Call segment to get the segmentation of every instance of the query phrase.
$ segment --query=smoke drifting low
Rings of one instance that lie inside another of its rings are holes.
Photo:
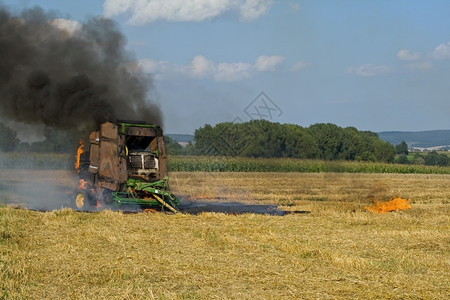
[[[99,123],[109,120],[121,119],[140,120],[161,124],[162,117],[158,106],[149,102],[148,95],[152,87],[152,82],[150,76],[142,72],[135,63],[132,56],[125,49],[126,40],[112,20],[101,18],[92,18],[83,24],[57,18],[54,14],[45,12],[40,8],[25,10],[14,16],[7,8],[0,6],[0,113],[2,118],[27,124],[35,124],[60,129],[93,129]]]

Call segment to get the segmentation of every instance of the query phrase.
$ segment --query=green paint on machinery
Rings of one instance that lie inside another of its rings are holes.
[[[168,191],[168,175],[159,181],[146,183],[135,179],[129,179],[125,185],[125,191],[112,193],[115,203],[119,205],[126,204],[134,204],[146,206],[161,206],[168,209],[176,214],[176,207],[179,205],[180,201],[177,197]]]
[[[75,168],[79,176],[79,183],[75,197],[75,208],[81,210],[89,210],[93,207],[112,205],[116,206],[127,205],[136,205],[148,207],[160,207],[176,213],[179,199],[169,191],[169,178],[167,174],[167,159],[163,137],[162,130],[159,126],[142,122],[120,121],[114,123],[107,122],[100,125],[100,129],[91,133],[89,137],[89,151],[83,152],[84,142],[80,146],[77,156],[77,161]]]

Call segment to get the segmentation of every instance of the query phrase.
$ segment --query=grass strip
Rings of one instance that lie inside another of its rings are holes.
[[[304,159],[282,158],[254,158],[230,157],[186,156],[170,156],[168,162],[169,170],[175,172],[290,172],[313,173],[329,172],[342,173],[389,173],[412,174],[450,174],[450,167],[429,166],[409,164],[398,164],[375,162],[339,161],[310,160]],[[52,170],[69,170],[73,169],[74,159],[73,155],[67,154],[45,153],[2,153],[0,156],[0,169],[29,169]]]
[[[239,158],[217,157],[179,156],[171,156],[169,159],[169,168],[171,171],[184,172],[295,172],[314,173],[325,172],[348,173],[390,173],[413,174],[450,174],[450,167],[427,166],[421,165],[410,165],[370,162],[312,160],[285,158]]]

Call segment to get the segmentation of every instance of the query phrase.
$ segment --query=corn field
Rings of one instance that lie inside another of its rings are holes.
[[[417,165],[406,165],[387,163],[363,162],[337,161],[312,160],[302,159],[278,158],[238,158],[216,157],[180,156],[171,156],[169,159],[169,170],[175,172],[275,172],[307,172],[311,173],[326,172],[349,173],[381,173],[424,174],[450,174],[450,167],[444,167]]]
[[[170,156],[168,160],[169,167],[169,171],[176,172],[297,172],[314,173],[325,172],[348,173],[390,173],[413,174],[450,174],[450,167],[429,166],[421,165],[410,165],[375,162],[333,161],[302,159],[282,158],[263,158],[223,157],[195,156]],[[67,154],[41,153],[4,153],[0,155],[0,169],[30,169],[53,170],[69,170],[73,169],[75,159],[73,155]]]

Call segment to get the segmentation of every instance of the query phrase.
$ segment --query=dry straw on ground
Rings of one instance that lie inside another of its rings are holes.
[[[96,213],[78,213],[68,209],[43,213],[6,207],[0,208],[0,298],[13,299],[311,299],[446,299],[450,293],[449,282],[449,257],[450,231],[448,175],[345,174],[174,173],[172,177],[172,189],[187,196],[207,195],[251,202],[282,204],[285,209],[310,211],[310,214],[295,214],[282,217],[249,214],[233,215],[206,213],[198,215],[130,214],[108,211]],[[412,199],[412,209],[379,215],[368,212],[363,208],[369,204],[374,185],[381,182],[389,187],[383,192],[388,196],[396,195]],[[9,175],[12,184],[15,176],[0,171],[0,180]],[[54,175],[63,179],[62,173],[48,173],[47,177]],[[60,184],[70,185],[68,181]]]

